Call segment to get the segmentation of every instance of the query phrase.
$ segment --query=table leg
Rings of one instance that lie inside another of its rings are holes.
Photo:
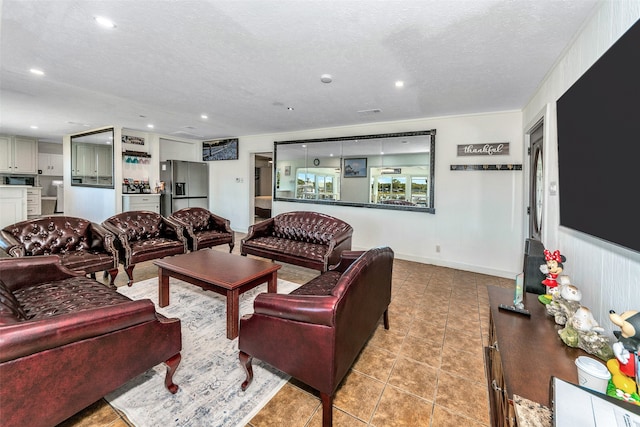
[[[268,283],[268,292],[271,293],[277,293],[277,271],[275,271],[269,276]]]
[[[159,266],[158,278],[159,276],[159,306],[162,307],[169,305],[169,274],[168,276],[167,271],[160,267]]]
[[[227,305],[226,309],[227,313],[227,339],[234,339],[238,336],[239,326],[239,289],[237,288],[235,289],[227,291],[226,299]]]

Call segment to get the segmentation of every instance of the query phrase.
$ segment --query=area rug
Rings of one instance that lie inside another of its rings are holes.
[[[156,304],[157,311],[166,317],[181,318],[183,350],[181,362],[174,376],[174,381],[179,387],[177,394],[171,394],[164,386],[166,368],[164,363],[154,367],[105,397],[110,404],[125,413],[128,419],[137,427],[175,426],[245,426],[253,417],[280,389],[288,381],[289,376],[255,359],[253,363],[254,377],[252,384],[243,392],[240,386],[246,375],[238,362],[238,339],[230,340],[226,339],[226,302],[222,295],[170,278],[170,304],[163,308],[158,308],[158,279],[151,279],[135,283],[132,287],[119,287],[118,291],[134,300],[149,298]],[[253,301],[257,293],[266,292],[266,283],[240,295],[240,315],[253,312]],[[278,279],[278,293],[288,293],[300,285]]]

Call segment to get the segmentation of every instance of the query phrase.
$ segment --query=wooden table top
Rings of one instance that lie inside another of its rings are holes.
[[[270,261],[262,260],[210,249],[196,251],[156,260],[152,262],[160,268],[188,276],[228,289],[233,289],[276,271],[282,267]]]
[[[511,400],[515,394],[533,401],[551,407],[550,390],[551,377],[554,376],[578,385],[577,368],[574,360],[580,356],[588,356],[598,360],[598,358],[588,354],[583,350],[566,346],[559,336],[557,331],[564,327],[555,323],[552,317],[547,315],[545,306],[537,300],[538,294],[525,293],[525,308],[531,313],[531,317],[499,309],[499,304],[512,305],[515,290],[488,286],[491,314],[494,324],[508,393]]]

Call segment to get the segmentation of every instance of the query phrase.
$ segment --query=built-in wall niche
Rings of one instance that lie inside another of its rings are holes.
[[[71,186],[77,186],[114,188],[113,172],[114,168],[114,150],[113,146],[114,138],[114,128],[109,128],[96,131],[71,136]]]
[[[387,209],[406,210],[435,213],[434,195],[435,130],[303,140],[274,141],[274,200],[303,203],[317,203]]]

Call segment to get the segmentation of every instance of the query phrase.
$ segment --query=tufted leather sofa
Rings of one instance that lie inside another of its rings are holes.
[[[235,244],[234,239],[234,233],[230,226],[230,221],[214,214],[206,209],[198,207],[192,207],[177,210],[166,219],[176,222],[184,227],[184,234],[187,239],[189,250],[194,251],[224,244],[229,244],[229,252],[231,253]]]
[[[322,213],[303,211],[294,211],[280,214],[251,226],[246,237],[241,242],[241,254],[245,256],[249,254],[318,270],[322,272],[326,271],[330,266],[338,263],[342,251],[351,249],[353,229],[350,225],[341,220]]]
[[[353,364],[356,358],[377,327],[382,317],[385,329],[389,329],[388,309],[391,299],[392,270],[394,254],[389,247],[372,248],[366,252],[346,251],[342,252],[340,264],[303,285],[289,294],[265,293],[259,294],[254,301],[254,313],[242,317],[240,321],[238,349],[240,362],[246,373],[246,378],[241,387],[243,391],[249,386],[253,378],[252,361],[253,357],[268,363],[320,392],[323,409],[323,427],[332,426],[332,403],[335,392]]]
[[[183,234],[182,226],[176,223],[167,221],[165,217],[157,213],[149,211],[126,211],[105,219],[102,223],[103,227],[115,234],[120,261],[123,265],[129,279],[127,285],[131,286],[133,282],[133,269],[137,263],[154,259],[163,258],[167,256],[182,254],[187,252],[187,240]]]
[[[63,267],[58,257],[53,256],[0,258],[0,395],[1,423],[3,427],[32,426],[54,426],[156,365],[163,362],[168,366],[164,385],[174,394],[178,388],[172,379],[180,361],[182,344],[180,319],[166,319],[156,312],[154,304],[149,299],[133,301],[99,282]]]
[[[6,227],[0,231],[0,247],[8,254],[14,257],[52,255],[60,256],[63,265],[71,270],[95,276],[95,272],[106,271],[110,274],[110,285],[115,288],[114,281],[118,273],[118,253],[114,243],[115,236],[100,225],[81,218],[66,216],[47,216],[24,221]]]
[[[133,282],[133,271],[135,264],[153,259],[157,259],[187,252],[187,241],[183,234],[183,227],[177,223],[171,222],[159,214],[151,211],[126,211],[106,219],[102,224],[107,230],[115,234],[116,238],[116,246],[119,252],[119,260],[123,264],[128,277],[128,285],[131,286]]]

